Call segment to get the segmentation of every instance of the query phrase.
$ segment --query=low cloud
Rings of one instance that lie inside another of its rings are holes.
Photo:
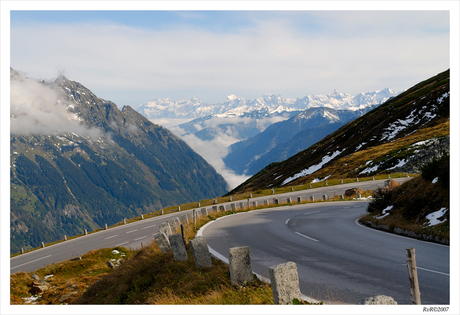
[[[224,177],[228,184],[230,190],[236,187],[250,177],[248,176],[235,174],[233,171],[226,168],[223,158],[228,154],[228,147],[232,144],[240,140],[227,134],[220,132],[211,140],[202,140],[192,134],[183,135],[184,131],[178,127],[174,127],[169,129],[188,144],[191,148],[205,159],[210,165],[214,167],[217,172]]]
[[[29,135],[33,134],[48,135],[55,135],[65,133],[74,133],[80,136],[88,136],[95,139],[103,135],[101,130],[93,128],[88,128],[80,123],[78,116],[67,109],[74,107],[74,105],[64,99],[63,92],[51,85],[18,75],[11,77],[10,94],[10,133],[17,135]]]

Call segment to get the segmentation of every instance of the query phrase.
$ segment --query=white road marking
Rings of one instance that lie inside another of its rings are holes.
[[[441,272],[428,269],[420,267],[418,267],[416,268],[422,270],[435,273],[444,275],[449,276],[450,276],[450,274]],[[407,264],[403,264],[401,265],[407,266]]]
[[[125,243],[121,243],[114,246],[115,247],[117,247],[128,243],[130,242],[123,242]]]
[[[322,212],[320,211],[314,211],[316,212],[303,213],[306,214],[312,214]]]
[[[44,259],[49,257],[53,255],[49,255],[47,256],[33,260],[26,263],[24,263],[20,265],[15,266],[10,268],[10,270],[16,268],[32,263],[36,261]]]
[[[318,242],[320,241],[313,238],[309,237],[298,232],[294,232],[297,234],[303,237],[311,240],[317,242]]]
[[[107,237],[104,239],[109,239],[117,236],[119,235],[112,235],[114,236]]]
[[[149,225],[151,226],[147,226],[140,229],[144,229],[156,226],[157,225]]]
[[[288,224],[291,219],[290,217],[285,223],[287,226]]]
[[[126,232],[126,234],[131,233],[137,231],[138,231],[138,229],[134,229],[136,230],[133,230]]]
[[[143,239],[148,237],[149,236],[145,236],[140,238],[135,239],[135,241]]]

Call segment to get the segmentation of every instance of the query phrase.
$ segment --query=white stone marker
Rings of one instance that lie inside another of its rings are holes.
[[[272,287],[272,290],[274,299],[274,303],[280,305],[289,305],[293,304],[293,299],[301,300],[301,295],[299,285],[299,280],[298,276],[297,267],[294,262],[286,262],[269,268],[269,275]]]
[[[154,238],[160,249],[163,254],[164,254],[168,253],[172,251],[170,244],[169,239],[164,233],[157,233]]]
[[[169,241],[174,257],[176,261],[184,261],[188,259],[188,257],[186,249],[183,241],[182,236],[180,233],[175,234],[169,235]]]
[[[298,197],[297,198],[297,202],[300,203],[302,202],[302,197],[300,196]]]
[[[190,241],[192,254],[194,258],[196,267],[199,268],[212,268],[212,262],[208,247],[205,238],[200,236]]]
[[[180,223],[186,225],[190,224],[189,223],[188,215],[186,214],[185,214],[181,216],[180,219]]]
[[[159,225],[159,231],[160,233],[164,233],[167,236],[171,235],[172,233],[171,227],[168,222],[165,222]]]
[[[250,256],[249,247],[235,247],[229,249],[229,264],[231,283],[233,285],[241,286],[245,283],[252,282],[253,278]]]
[[[201,215],[203,216],[207,216],[208,214],[207,208],[202,208],[201,211]]]

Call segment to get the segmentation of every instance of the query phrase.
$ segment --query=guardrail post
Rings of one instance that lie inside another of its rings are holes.
[[[87,229],[84,229],[84,235],[87,235],[88,234]]]
[[[229,264],[231,283],[233,285],[241,286],[245,283],[252,282],[253,280],[252,270],[250,256],[249,247],[235,247],[229,249]]]
[[[141,218],[143,221],[144,217],[141,213]]]
[[[24,254],[24,250],[25,249],[21,248],[21,254]]]
[[[163,215],[164,214],[164,210],[162,209],[161,211],[161,215]]]
[[[41,242],[41,247],[44,248],[45,247],[45,243],[43,242]]]
[[[126,219],[123,219],[123,224],[125,225],[127,221]]]
[[[105,230],[109,229],[108,228],[107,224],[105,224]]]
[[[177,208],[178,213],[180,210],[181,212],[181,209],[179,205]]]
[[[67,241],[67,237],[68,236],[64,235],[64,241]]]
[[[300,291],[298,273],[296,264],[293,262],[286,262],[269,268],[269,272],[270,280],[272,287],[274,303],[280,305],[292,305],[294,299],[301,300],[301,293]]]
[[[411,295],[412,300],[412,304],[420,305],[422,303],[421,302],[418,279],[416,263],[415,250],[415,248],[408,248],[407,250],[406,248],[407,265],[409,276]]]

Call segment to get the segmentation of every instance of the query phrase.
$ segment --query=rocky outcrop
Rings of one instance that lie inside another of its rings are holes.
[[[420,173],[422,167],[433,160],[441,157],[443,153],[448,154],[450,153],[450,136],[446,136],[445,138],[437,139],[432,139],[427,145],[420,149],[414,151],[414,153],[403,166],[394,168],[394,172]]]
[[[370,297],[363,300],[359,303],[357,304],[364,305],[396,305],[398,304],[392,297],[383,295],[379,295],[379,296]]]

